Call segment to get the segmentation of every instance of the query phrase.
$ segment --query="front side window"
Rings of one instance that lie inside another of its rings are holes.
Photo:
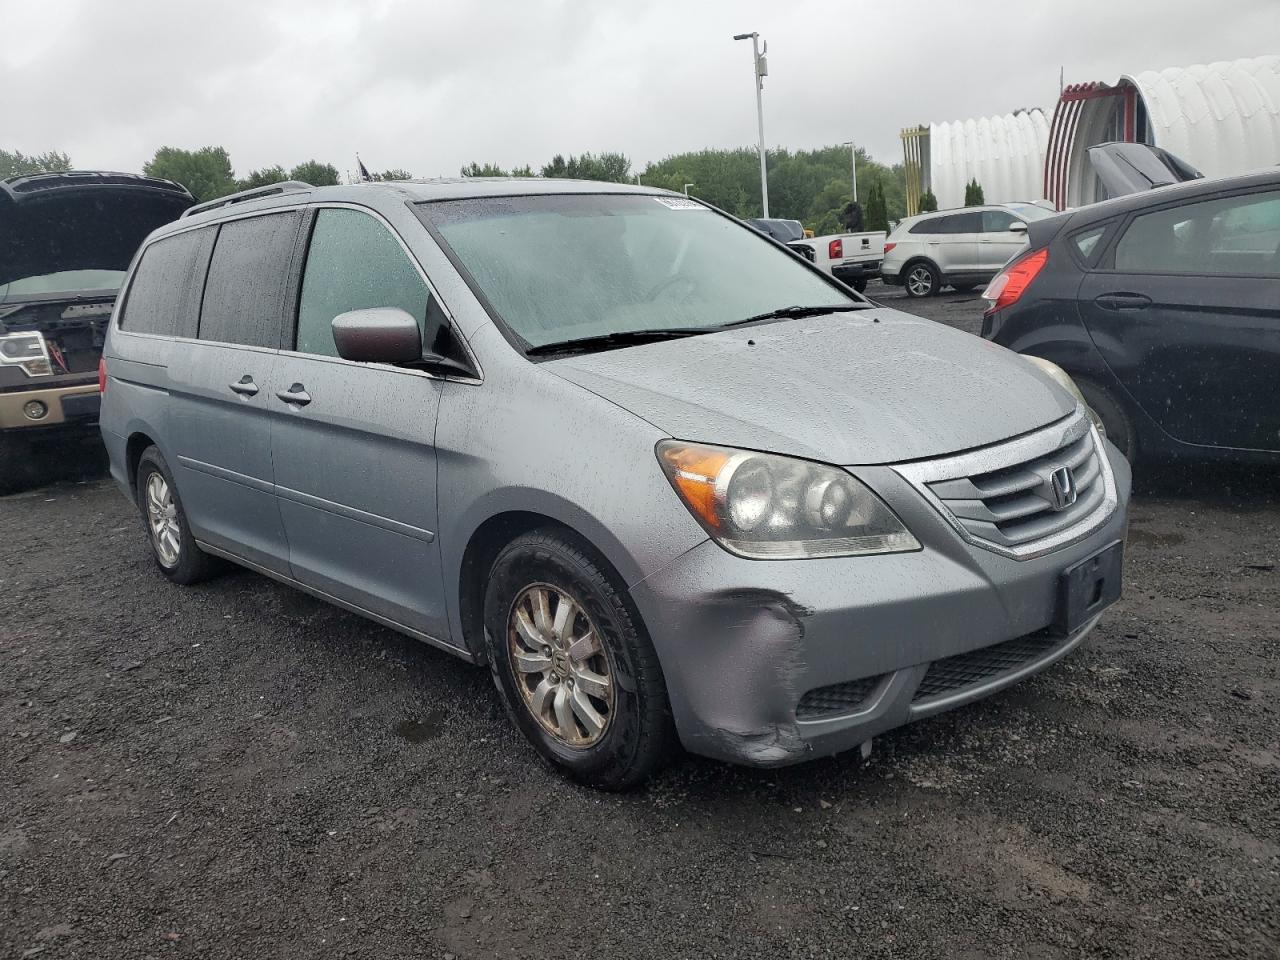
[[[318,211],[304,271],[299,308],[296,347],[297,352],[325,356],[339,356],[332,335],[332,320],[340,314],[357,309],[401,307],[418,321],[425,345],[433,343],[432,331],[440,328],[443,318],[419,272],[396,239],[377,219],[360,211],[343,208],[325,208]]]
[[[531,348],[578,339],[654,330],[713,329],[788,306],[856,308],[860,303],[748,227],[684,198],[628,194],[571,194],[481,198],[418,204],[419,216],[435,228],[471,277],[474,286],[507,329]]]
[[[1280,277],[1280,190],[1185,204],[1135,217],[1116,245],[1115,270],[1136,273]]]
[[[995,210],[997,211],[982,211],[981,216],[981,231],[985,233],[1007,233],[1012,225],[1017,219],[1014,215],[1006,211]]]

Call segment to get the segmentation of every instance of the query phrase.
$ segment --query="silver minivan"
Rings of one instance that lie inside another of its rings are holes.
[[[175,583],[194,584],[230,560],[489,668],[515,723],[545,757],[580,781],[615,790],[640,782],[677,747],[746,765],[781,765],[860,746],[887,730],[982,697],[1049,665],[1077,646],[1119,594],[1130,473],[1064,375],[958,331],[870,304],[737,219],[682,196],[633,186],[534,179],[460,180],[317,188],[291,182],[205,204],[148,237],[132,266],[107,335],[101,425],[114,476],[140,510],[158,568]]]

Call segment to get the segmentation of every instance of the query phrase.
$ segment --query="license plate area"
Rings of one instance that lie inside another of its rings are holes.
[[[1060,575],[1057,619],[1054,624],[1055,631],[1064,635],[1072,633],[1118,599],[1122,592],[1123,541],[1118,541],[1069,567]]]

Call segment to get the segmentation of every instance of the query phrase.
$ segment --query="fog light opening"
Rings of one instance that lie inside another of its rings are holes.
[[[48,414],[48,407],[44,402],[37,400],[31,400],[26,403],[23,408],[24,414],[29,420],[36,421],[44,419]]]

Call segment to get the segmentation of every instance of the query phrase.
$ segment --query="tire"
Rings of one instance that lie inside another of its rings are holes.
[[[924,298],[933,296],[937,293],[941,285],[941,278],[936,267],[928,261],[920,260],[907,265],[902,274],[904,286],[908,297],[915,298]]]
[[[35,460],[36,452],[31,443],[23,437],[0,432],[0,495],[15,493],[33,486],[39,482],[40,472]]]
[[[191,534],[172,474],[158,448],[150,445],[143,453],[138,463],[136,484],[137,502],[155,564],[169,580],[186,586],[211,578],[225,568],[223,562],[201,551]],[[167,520],[163,535],[159,532],[161,519]]]
[[[566,530],[542,529],[521,535],[500,551],[490,571],[484,602],[485,639],[493,679],[516,726],[548,762],[578,783],[608,790],[624,790],[642,783],[667,761],[677,743],[663,676],[654,649],[617,586],[588,549]],[[567,596],[573,604],[561,630],[561,600]],[[599,642],[579,646],[591,634]]]
[[[1088,380],[1078,379],[1076,383],[1087,403],[1101,419],[1108,438],[1132,464],[1137,461],[1140,451],[1140,445],[1133,419],[1124,405],[1107,389]]]
[[[861,294],[866,291],[868,284],[868,280],[864,278],[860,278],[853,281],[851,285],[856,292]]]

